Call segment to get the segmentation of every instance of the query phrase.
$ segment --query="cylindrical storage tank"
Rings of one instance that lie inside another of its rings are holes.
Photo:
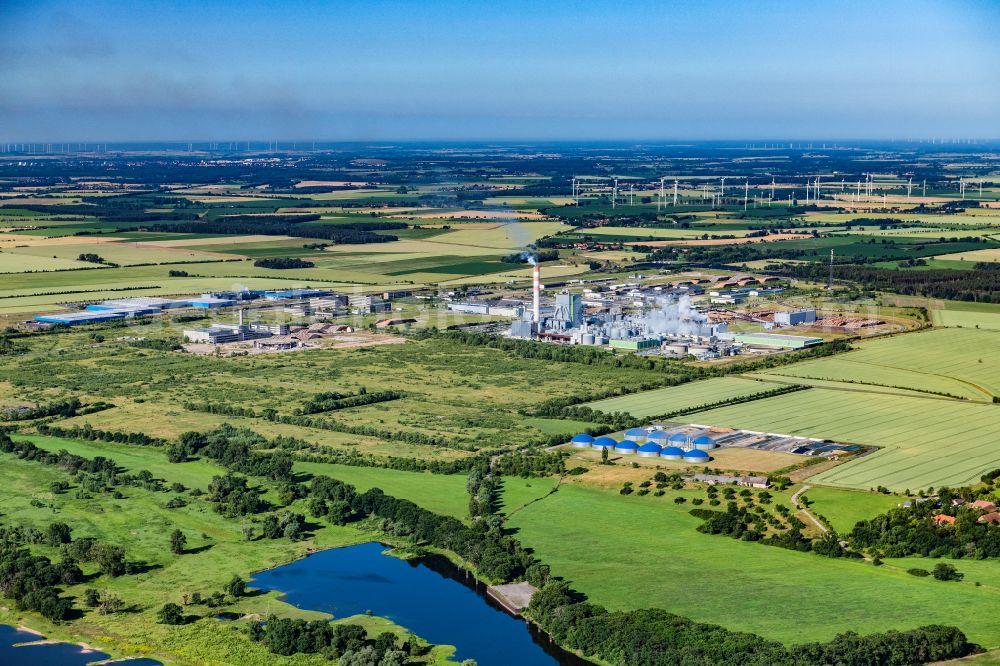
[[[635,454],[638,450],[639,446],[636,442],[626,439],[615,445],[615,452],[630,455]]]
[[[665,350],[669,352],[674,353],[681,355],[686,355],[688,352],[688,346],[684,344],[675,343],[677,344],[669,344],[665,346]]]
[[[674,446],[667,446],[660,451],[660,456],[665,459],[672,460],[682,460],[684,456],[684,452],[681,448]]]
[[[595,439],[592,444],[592,448],[597,449],[612,449],[617,445],[617,441],[610,437],[604,436]]]
[[[572,446],[576,448],[590,448],[594,442],[594,438],[588,434],[578,434],[571,439]]]
[[[708,453],[702,450],[694,449],[684,453],[683,459],[685,462],[696,463],[706,463],[711,459]]]
[[[716,443],[712,438],[706,435],[701,435],[696,437],[692,440],[692,444],[695,449],[704,450],[710,450],[716,448]]]
[[[659,430],[654,430],[647,435],[648,441],[660,444],[661,446],[665,444],[668,440],[668,435],[665,431]]]
[[[633,428],[625,431],[625,437],[637,443],[643,443],[647,438],[647,431],[643,428]]]
[[[675,446],[684,449],[688,448],[688,438],[686,434],[680,433],[674,433],[668,437],[668,442],[671,446]]]
[[[582,344],[587,345],[596,345],[596,338],[594,334],[583,334],[582,339]]]
[[[655,443],[647,442],[639,447],[637,454],[641,457],[656,457],[660,456],[661,450],[661,446]]]

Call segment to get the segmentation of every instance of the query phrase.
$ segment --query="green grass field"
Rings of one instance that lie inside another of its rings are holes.
[[[933,310],[933,320],[936,325],[955,328],[983,329],[995,331],[1000,331],[1000,312],[981,312],[947,309]]]
[[[468,496],[465,490],[466,475],[444,475],[365,467],[357,467],[319,463],[296,462],[294,470],[312,475],[326,475],[353,485],[362,492],[374,487],[379,487],[388,494],[402,499],[406,499],[435,512],[462,518],[468,516]]]
[[[993,611],[1000,602],[1000,590],[966,584],[943,584],[931,579],[918,579],[902,571],[877,568],[862,561],[833,559],[696,532],[701,521],[688,514],[688,505],[675,505],[670,498],[621,496],[614,492],[566,484],[552,495],[521,510],[508,521],[524,544],[535,549],[538,556],[592,601],[616,609],[658,607],[698,620],[756,633],[787,643],[829,640],[838,632],[853,630],[864,633],[907,628],[929,623],[956,624],[974,640],[986,646],[1000,645],[1000,619]]]
[[[371,537],[354,528],[323,527],[309,540],[294,543],[284,539],[244,541],[237,522],[226,520],[197,500],[179,509],[164,509],[164,505],[175,493],[157,493],[135,488],[124,488],[125,499],[116,500],[104,494],[83,500],[73,499],[73,489],[64,495],[53,495],[47,490],[53,481],[68,478],[61,470],[5,455],[0,466],[0,501],[5,521],[42,529],[56,520],[71,524],[74,538],[92,536],[124,545],[129,561],[145,562],[150,569],[146,573],[110,579],[104,577],[66,588],[65,593],[79,597],[85,587],[113,590],[136,610],[107,617],[90,612],[69,626],[56,627],[34,615],[5,609],[0,612],[0,622],[15,624],[25,622],[53,638],[86,641],[121,655],[146,655],[171,662],[202,663],[229,661],[235,654],[246,664],[300,664],[320,661],[280,658],[239,636],[237,626],[225,627],[210,619],[178,628],[156,623],[155,612],[165,601],[180,602],[180,593],[198,591],[204,594],[219,590],[236,572],[243,575],[299,557],[310,547],[329,547],[366,541]],[[281,603],[274,593],[243,599],[233,610],[266,614],[270,609],[297,617],[318,617]],[[176,527],[187,535],[189,554],[173,555],[168,546],[168,534]],[[39,545],[38,552],[53,555],[54,549]],[[205,613],[211,609],[194,607],[189,611]],[[42,507],[31,506],[32,499],[43,501]],[[85,564],[84,573],[93,573],[93,565]]]
[[[626,412],[639,418],[664,414],[670,412],[755,394],[778,388],[780,384],[735,377],[721,377],[680,385],[587,403],[585,406],[607,413],[618,412]]]
[[[131,474],[145,469],[153,473],[154,477],[163,479],[170,483],[179,482],[190,488],[197,487],[205,490],[213,476],[224,474],[224,469],[206,461],[191,461],[180,464],[169,463],[165,454],[160,448],[132,446],[105,442],[93,442],[38,435],[15,435],[14,440],[26,440],[45,450],[55,452],[62,450],[88,458],[100,456],[112,459]]]
[[[813,486],[804,495],[810,502],[810,509],[826,518],[837,533],[846,534],[861,520],[867,520],[898,506],[904,500],[898,496],[860,491],[817,486]]]
[[[47,271],[83,269],[94,268],[94,264],[75,260],[75,258],[63,258],[48,256],[36,256],[18,253],[13,251],[0,252],[0,274],[19,273],[38,271]]]
[[[944,393],[972,400],[992,401],[993,396],[1000,395],[1000,356],[987,352],[1000,347],[1000,333],[985,330],[965,329],[942,329],[886,338],[860,343],[857,350],[832,357],[802,363],[776,370],[771,373],[791,377],[808,377],[845,382],[866,383]],[[976,312],[975,318],[983,316]]]

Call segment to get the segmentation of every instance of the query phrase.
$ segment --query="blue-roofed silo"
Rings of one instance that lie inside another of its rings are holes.
[[[662,448],[660,445],[653,442],[647,442],[639,447],[637,452],[640,457],[657,457],[660,455]]]
[[[616,444],[615,448],[615,452],[630,455],[635,454],[638,450],[639,446],[636,442],[626,439]]]
[[[704,450],[710,450],[716,448],[717,445],[712,437],[705,435],[699,435],[692,440],[692,445],[695,449]]]
[[[597,449],[614,449],[617,444],[617,441],[610,437],[606,436],[602,436],[595,439],[592,444],[592,448]]]
[[[681,448],[674,446],[667,446],[661,450],[660,455],[663,458],[671,460],[683,460],[684,452]]]
[[[648,441],[654,442],[663,445],[668,441],[668,435],[665,431],[661,430],[655,430],[647,434]]]
[[[594,442],[594,438],[588,434],[582,433],[575,436],[571,439],[571,444],[576,448],[590,448]]]
[[[648,433],[644,428],[631,428],[625,432],[625,437],[637,443],[641,443],[646,440]]]
[[[699,449],[694,449],[684,453],[683,458],[684,462],[699,463],[705,463],[709,461],[710,457],[708,453]]]

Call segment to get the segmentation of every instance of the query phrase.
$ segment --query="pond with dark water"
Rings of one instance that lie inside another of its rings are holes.
[[[257,574],[250,583],[253,587],[281,592],[287,602],[299,608],[330,613],[337,619],[369,612],[389,619],[431,643],[456,646],[455,660],[474,659],[481,666],[575,666],[589,663],[559,648],[533,626],[508,614],[486,595],[484,586],[443,557],[431,556],[408,561],[382,554],[388,548],[378,542],[322,551],[286,565]]]

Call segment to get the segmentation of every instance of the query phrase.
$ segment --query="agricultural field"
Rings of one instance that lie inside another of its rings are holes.
[[[716,229],[712,227],[677,228],[651,227],[621,227],[605,226],[600,228],[581,230],[582,234],[597,236],[609,236],[638,239],[679,240],[692,240],[701,239],[704,234],[732,236],[740,238],[744,237],[751,231],[746,229]]]
[[[873,453],[818,474],[812,481],[852,488],[868,489],[881,485],[897,491],[944,485],[958,486],[978,480],[982,473],[1000,467],[1000,456],[991,433],[1000,428],[1000,412],[993,405],[942,398],[882,394],[876,399],[864,390],[814,389],[698,413],[697,421],[704,424],[822,438],[840,442],[867,444],[883,448]]]
[[[772,373],[792,378],[799,377],[822,379],[860,385],[871,384],[944,394],[974,401],[992,401],[993,396],[1000,396],[1000,357],[985,352],[1000,346],[1000,335],[993,331],[953,328],[926,331],[858,343],[856,350],[833,357],[797,364],[777,370]]]
[[[564,483],[557,492],[517,512],[508,521],[525,544],[592,602],[616,609],[657,607],[701,621],[752,632],[790,644],[831,638],[838,632],[863,628],[864,633],[911,627],[916,617],[925,623],[957,624],[970,638],[988,647],[1000,645],[1000,622],[990,610],[1000,602],[1000,589],[963,583],[943,585],[932,579],[918,579],[900,570],[874,567],[864,561],[833,559],[696,532],[701,521],[688,513],[688,504],[674,504],[672,490],[663,497],[621,496],[615,491]]]
[[[34,256],[9,250],[0,252],[0,274],[21,273],[40,271],[57,271],[93,268],[93,264],[72,259],[44,256]]]
[[[626,412],[638,418],[662,415],[667,413],[752,395],[779,388],[780,384],[735,377],[722,377],[676,386],[586,403],[585,406],[607,413]]]
[[[983,312],[949,309],[933,310],[933,318],[936,325],[955,328],[968,328],[985,329],[995,331],[1000,331],[1000,312]]]

